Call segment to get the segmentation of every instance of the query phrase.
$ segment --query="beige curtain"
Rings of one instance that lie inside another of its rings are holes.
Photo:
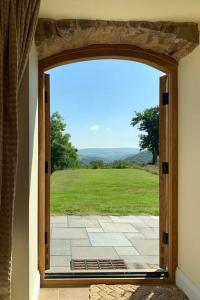
[[[17,98],[19,86],[28,57],[35,30],[38,14],[40,0],[0,0],[0,300],[7,300],[11,298],[10,294],[12,262],[12,227],[14,206],[16,179],[18,144],[18,124],[17,117],[18,107]]]

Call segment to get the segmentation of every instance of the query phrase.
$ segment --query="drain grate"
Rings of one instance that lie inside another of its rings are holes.
[[[111,270],[122,269],[127,269],[127,267],[123,259],[106,260],[97,259],[91,260],[74,260],[72,259],[70,263],[71,265],[71,269],[74,270],[103,270],[107,269]]]

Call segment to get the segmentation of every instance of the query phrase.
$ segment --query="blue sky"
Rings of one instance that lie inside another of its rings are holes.
[[[78,148],[96,148],[129,147],[138,147],[138,137],[139,131],[131,126],[130,123],[135,111],[142,111],[146,108],[158,105],[159,101],[159,78],[163,73],[153,68],[143,64],[124,60],[117,60],[106,59],[89,61],[70,64],[55,68],[48,71],[51,77],[51,113],[58,111],[62,116],[67,124],[67,130],[71,135],[71,142]]]

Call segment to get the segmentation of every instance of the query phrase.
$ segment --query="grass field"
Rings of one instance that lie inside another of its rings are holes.
[[[51,214],[54,215],[123,215],[136,215],[145,214],[158,215],[159,211],[159,194],[158,190],[159,180],[159,176],[140,169],[69,169],[71,170],[56,171],[51,177]]]

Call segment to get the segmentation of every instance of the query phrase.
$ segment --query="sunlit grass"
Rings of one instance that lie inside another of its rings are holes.
[[[146,214],[153,215],[158,215],[159,211],[159,192],[158,188],[159,182],[159,176],[140,169],[69,169],[71,170],[56,171],[51,177],[51,214],[56,215],[67,215],[71,214],[76,215],[142,215]]]

